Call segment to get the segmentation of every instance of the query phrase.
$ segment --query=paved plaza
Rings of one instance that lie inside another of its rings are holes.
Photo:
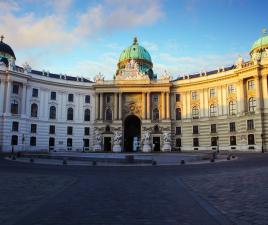
[[[268,154],[239,155],[238,160],[213,163],[190,165],[166,166],[153,166],[111,167],[91,166],[47,165],[31,163],[22,163],[15,161],[0,160],[0,225],[67,225],[71,224],[78,225],[82,224],[89,225],[116,225],[148,224],[157,225],[212,225],[217,224],[266,225],[268,220]]]

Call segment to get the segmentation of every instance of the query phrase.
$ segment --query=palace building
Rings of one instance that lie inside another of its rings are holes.
[[[211,71],[204,71],[194,74],[181,76],[174,80],[167,72],[158,76],[154,72],[153,62],[148,51],[139,44],[136,37],[131,45],[121,52],[113,80],[107,80],[100,74],[95,77],[94,81],[81,77],[75,77],[32,69],[27,63],[22,66],[16,65],[16,57],[11,47],[5,43],[1,36],[0,46],[0,151],[56,151],[112,151],[116,152],[133,151],[153,152],[158,151],[192,151],[215,150],[266,151],[268,144],[268,93],[267,86],[268,64],[268,36],[265,34],[252,45],[250,52],[250,60],[245,63],[241,56],[231,67],[221,67]]]

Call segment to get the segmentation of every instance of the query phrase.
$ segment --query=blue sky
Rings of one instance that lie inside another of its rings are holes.
[[[180,75],[202,71],[233,64],[239,54],[248,60],[248,53],[254,41],[261,36],[261,29],[268,26],[268,1],[258,0],[165,0],[93,0],[89,1],[61,0],[26,0],[14,1],[0,0],[0,33],[5,36],[4,41],[11,45],[17,57],[17,64],[21,65],[27,61],[33,68],[53,72],[87,77],[92,78],[100,71],[108,80],[113,77],[119,56],[123,49],[131,44],[134,36],[138,36],[139,43],[145,47],[150,52],[154,65],[154,71],[159,75],[166,70],[174,77]]]

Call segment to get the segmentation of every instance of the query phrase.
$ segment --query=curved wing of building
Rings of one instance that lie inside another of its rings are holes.
[[[172,80],[171,76],[167,73],[161,74],[158,78],[153,71],[153,63],[149,52],[139,44],[136,37],[131,45],[122,51],[118,61],[116,74],[113,80],[107,80],[100,74],[95,77],[94,82],[82,77],[75,77],[43,71],[34,70],[27,64],[20,66],[16,66],[16,58],[12,48],[1,39],[0,50],[0,151],[112,151],[116,152],[127,151],[188,151],[219,150],[262,151],[266,150],[268,139],[268,106],[267,85],[268,63],[268,36],[264,35],[254,43],[250,51],[250,60],[245,62],[240,56],[233,66],[182,76]]]

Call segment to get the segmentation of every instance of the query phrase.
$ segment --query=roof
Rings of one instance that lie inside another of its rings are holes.
[[[251,53],[253,50],[265,47],[268,47],[268,36],[266,35],[262,37],[255,41],[253,45],[252,46],[251,51],[250,49]]]
[[[0,45],[0,52],[5,53],[3,54],[7,54],[11,56],[16,59],[15,55],[11,47],[5,43],[3,41],[3,36],[1,36]]]

